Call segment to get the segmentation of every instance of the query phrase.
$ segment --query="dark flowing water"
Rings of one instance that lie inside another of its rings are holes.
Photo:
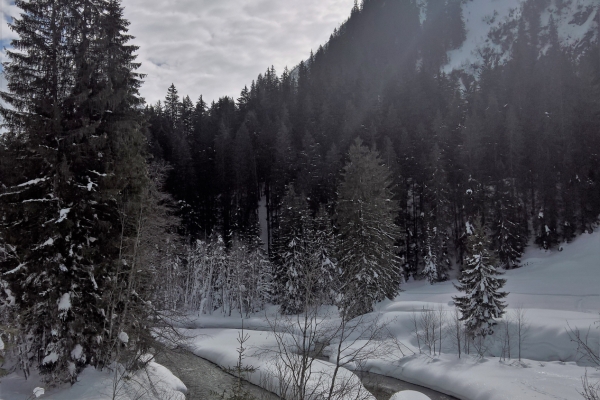
[[[389,400],[392,395],[400,391],[409,390],[419,392],[425,394],[433,400],[457,400],[456,398],[424,387],[393,378],[377,374],[366,372],[357,373],[366,389],[370,391],[378,400]]]
[[[175,375],[181,379],[188,389],[187,400],[220,400],[224,391],[228,392],[237,378],[223,370],[218,366],[183,349],[177,349],[157,356],[156,361],[170,369]],[[433,400],[455,400],[455,398],[433,390],[396,379],[376,374],[363,372],[358,374],[366,388],[379,400],[389,400],[392,394],[404,390],[412,390],[425,394]],[[259,387],[246,382],[246,389],[258,400],[277,400],[277,396]]]
[[[221,394],[225,391],[229,393],[236,380],[234,376],[224,371],[220,367],[185,350],[178,349],[160,354],[156,357],[156,361],[170,369],[188,388],[187,400],[221,400]],[[246,389],[258,400],[277,400],[277,396],[259,387],[246,382]]]

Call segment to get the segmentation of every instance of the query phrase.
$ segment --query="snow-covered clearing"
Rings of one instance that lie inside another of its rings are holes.
[[[412,281],[403,285],[403,292],[393,301],[386,301],[378,305],[374,314],[389,322],[390,334],[404,344],[403,354],[389,354],[384,358],[370,359],[360,368],[431,388],[464,399],[478,400],[493,399],[576,399],[581,386],[581,377],[586,373],[586,365],[578,361],[575,345],[569,339],[568,326],[586,331],[591,325],[590,340],[599,340],[600,329],[595,329],[594,322],[599,319],[600,301],[600,231],[577,238],[573,243],[563,245],[563,250],[547,252],[531,247],[522,259],[524,267],[505,272],[509,316],[513,316],[516,308],[523,308],[528,328],[522,343],[522,362],[517,362],[517,343],[513,332],[511,358],[501,362],[502,344],[502,328],[498,325],[494,336],[488,339],[486,357],[481,359],[474,355],[462,355],[460,359],[449,335],[444,335],[441,355],[431,355],[421,342],[423,354],[419,352],[412,324],[413,311],[419,316],[424,308],[437,310],[441,306],[447,316],[453,311],[452,297],[458,294],[452,282],[430,285],[425,281]],[[216,315],[195,317],[186,333],[195,337],[189,348],[198,355],[224,367],[233,367],[237,361],[238,334],[243,322],[239,316],[225,318]],[[268,357],[259,357],[257,350],[275,347],[275,341],[263,316],[257,315],[243,321],[244,327],[250,336],[249,357],[244,361],[260,369],[249,377],[253,383],[261,385],[260,372],[270,371]],[[328,309],[323,311],[323,315],[329,315],[329,323],[337,324],[335,313]],[[591,379],[600,379],[600,372],[587,368]],[[328,368],[326,363],[318,362],[319,369]],[[267,315],[275,312],[272,308],[267,310]],[[352,363],[346,368],[358,367]]]

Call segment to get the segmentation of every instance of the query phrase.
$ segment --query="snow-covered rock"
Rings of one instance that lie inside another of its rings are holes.
[[[405,390],[405,391],[398,392],[391,396],[390,400],[431,400],[430,397],[418,392],[409,390]]]

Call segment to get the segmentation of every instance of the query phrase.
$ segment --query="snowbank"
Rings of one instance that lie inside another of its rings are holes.
[[[498,358],[485,358],[480,360],[475,357],[464,357],[459,361],[456,356],[442,354],[442,357],[415,356],[403,358],[395,364],[373,361],[369,366],[371,371],[428,387],[465,400],[517,400],[554,398],[555,399],[576,399],[581,386],[581,377],[586,371],[574,363],[548,362],[548,363],[525,360],[520,363],[514,361],[501,363]],[[595,373],[591,378],[597,378],[599,374]]]
[[[134,400],[142,398],[149,400],[184,400],[187,389],[184,384],[165,367],[155,362],[150,362],[146,370],[138,372],[130,380],[122,380],[117,387],[117,400]],[[79,375],[77,383],[53,389],[44,389],[45,393],[38,398],[52,400],[113,400],[113,375],[107,371],[99,371],[89,366]],[[30,398],[34,394],[34,390],[44,387],[39,376],[35,372],[27,381],[18,373],[14,373],[0,379],[0,394],[2,400],[22,400]]]
[[[289,382],[289,375],[285,376],[285,369],[281,365],[281,360],[278,356],[278,347],[277,340],[274,334],[270,332],[252,331],[245,330],[249,338],[244,344],[245,349],[243,366],[255,368],[255,372],[248,372],[245,377],[252,383],[265,389],[277,394],[282,390],[281,380]],[[218,365],[225,369],[233,369],[238,362],[238,350],[240,346],[238,339],[242,331],[237,329],[193,329],[181,331],[191,339],[187,346],[193,353]],[[339,391],[343,386],[347,389],[346,399],[353,399],[376,400],[365,389],[357,376],[344,368],[340,368],[337,374],[335,389]],[[308,383],[309,393],[318,393],[328,389],[331,383],[331,378],[334,374],[334,365],[320,360],[314,360],[311,369],[311,374]],[[284,337],[284,340],[292,340]]]
[[[406,391],[402,391],[395,394],[389,399],[391,400],[429,400],[431,399],[427,396],[418,392],[407,390]]]
[[[451,282],[430,285],[425,281],[412,281],[402,286],[404,290],[395,300],[379,303],[374,314],[378,314],[380,319],[389,323],[388,330],[394,339],[402,343],[404,356],[398,351],[391,351],[383,358],[369,360],[361,367],[371,372],[385,375],[430,388],[466,400],[484,400],[550,398],[571,399],[578,398],[582,377],[586,371],[585,365],[577,363],[576,350],[568,335],[568,327],[586,330],[599,319],[600,301],[600,272],[600,232],[582,235],[559,251],[545,251],[530,247],[522,259],[523,267],[505,272],[508,308],[507,316],[512,317],[519,306],[524,310],[527,330],[522,347],[522,362],[514,361],[517,351],[513,336],[512,360],[501,360],[503,340],[500,325],[496,329],[496,334],[487,340],[485,358],[462,354],[460,360],[456,349],[447,335],[443,341],[441,355],[430,356],[428,350],[422,347],[424,354],[420,354],[412,326],[413,312],[418,316],[424,310],[442,308],[447,315],[455,310],[451,297],[459,295]],[[197,316],[189,325],[199,329],[188,330],[189,335],[202,335],[193,340],[194,353],[226,368],[235,366],[237,359],[237,329],[243,325],[240,317]],[[272,349],[275,344],[264,316],[256,315],[242,321],[250,336],[252,349]],[[248,363],[268,372],[271,368],[268,360],[255,354],[247,359]],[[600,379],[600,372],[589,368],[588,375],[592,380]],[[260,375],[250,376],[252,383],[260,384]],[[319,368],[329,368],[334,364],[318,362]],[[592,335],[600,336],[600,330],[591,330]],[[266,313],[271,314],[277,310],[270,308]],[[323,312],[332,316],[332,309]],[[355,347],[365,343],[357,340]],[[359,367],[351,363],[346,368]],[[335,323],[335,317],[329,321]]]

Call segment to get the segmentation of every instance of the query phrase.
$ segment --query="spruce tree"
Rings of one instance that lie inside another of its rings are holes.
[[[347,163],[344,169],[342,182],[338,188],[337,222],[340,234],[337,254],[340,266],[343,272],[341,289],[344,299],[341,306],[349,308],[349,315],[355,316],[370,312],[373,308],[373,304],[386,298],[393,298],[399,293],[402,271],[395,244],[400,236],[400,229],[395,223],[398,209],[390,187],[392,182],[390,171],[383,163],[376,151],[363,146],[361,139],[356,139],[350,148]]]
[[[428,211],[425,216],[428,226],[425,233],[425,267],[423,273],[431,283],[448,280],[448,273],[452,265],[450,259],[448,246],[450,242],[450,237],[449,233],[451,229],[451,206],[448,191],[448,183],[446,177],[446,171],[444,170],[441,152],[437,143],[433,148],[430,160],[431,179],[426,183],[424,193],[425,200],[428,206]]]
[[[435,242],[435,233],[428,225],[426,232],[425,254],[424,259],[425,264],[423,269],[422,274],[429,282],[431,285],[440,280],[440,275],[439,266],[436,249],[434,247],[433,242]]]
[[[17,300],[19,318],[14,322],[19,333],[24,363],[37,366],[49,382],[75,381],[78,373],[87,365],[103,366],[112,361],[119,342],[119,330],[129,330],[130,324],[123,312],[123,304],[142,301],[144,287],[138,287],[139,298],[133,300],[111,295],[131,292],[118,289],[131,287],[129,270],[137,266],[128,261],[131,249],[123,246],[128,236],[136,235],[133,215],[148,182],[143,150],[144,140],[140,98],[138,92],[142,76],[135,72],[139,65],[135,61],[136,47],[128,44],[127,25],[119,0],[98,2],[89,0],[67,1],[17,0],[15,4],[22,9],[21,17],[14,20],[11,27],[19,37],[12,42],[13,49],[7,52],[9,60],[4,65],[8,91],[0,94],[9,107],[0,108],[8,134],[1,136],[15,159],[15,167],[0,191],[0,212],[4,222],[2,235],[12,254],[0,261],[0,273]],[[140,341],[135,342],[139,349],[144,348]]]
[[[307,233],[309,214],[307,203],[303,195],[297,194],[293,186],[290,186],[286,195],[282,202],[281,210],[278,220],[278,226],[274,227],[273,249],[271,255],[274,264],[275,296],[284,314],[294,314],[300,312],[303,308],[305,297],[302,282],[305,278],[304,269],[308,261],[305,246],[305,240]]]
[[[460,291],[465,292],[465,296],[458,296],[453,298],[462,315],[460,320],[465,321],[465,326],[473,337],[491,335],[497,319],[502,317],[506,304],[502,299],[508,294],[500,291],[507,280],[498,278],[497,261],[492,251],[490,242],[480,222],[476,221],[472,226],[471,233],[467,240],[467,252],[466,261],[459,284],[454,286]]]
[[[522,219],[523,210],[514,195],[509,181],[507,180],[498,186],[491,224],[492,232],[492,244],[497,253],[500,262],[503,267],[507,269],[518,267],[520,258],[524,251],[527,243],[527,229],[523,226]]]

